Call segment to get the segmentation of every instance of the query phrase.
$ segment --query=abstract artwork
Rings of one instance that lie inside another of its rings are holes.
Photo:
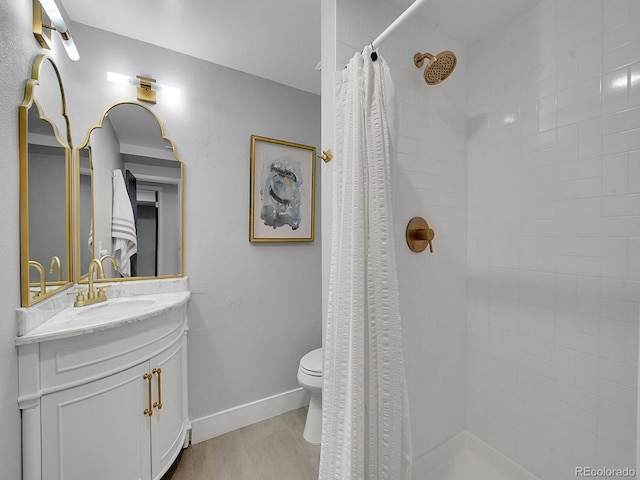
[[[251,194],[250,217],[250,242],[309,242],[314,240],[314,226],[315,160],[316,156],[314,147],[257,136],[251,136]]]

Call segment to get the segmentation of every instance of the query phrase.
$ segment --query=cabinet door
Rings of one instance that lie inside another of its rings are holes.
[[[151,419],[152,433],[151,438],[152,478],[156,479],[167,470],[182,448],[186,432],[186,424],[184,398],[184,391],[186,387],[186,379],[183,374],[183,344],[181,340],[150,361],[154,379],[154,406],[162,399],[162,408],[154,407]],[[161,369],[160,376],[156,369]]]
[[[102,379],[76,387],[43,396],[41,401],[42,407],[42,480],[150,480],[150,426],[149,417],[143,413],[148,404],[148,383],[142,376],[149,371],[149,363],[145,363]]]

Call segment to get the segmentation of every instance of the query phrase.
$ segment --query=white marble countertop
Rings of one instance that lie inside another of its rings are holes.
[[[69,288],[30,307],[21,307],[16,310],[17,330],[18,338],[26,335],[72,305],[74,301],[74,296],[67,293],[78,288],[86,290],[87,285],[75,285],[74,288]],[[108,282],[111,286],[107,293],[109,299],[132,296],[161,294],[188,291],[188,276],[182,277],[114,282]]]
[[[16,345],[22,345],[81,335],[114,328],[154,317],[175,309],[187,303],[190,297],[190,291],[180,291],[167,293],[116,297],[103,302],[84,307],[77,307],[69,306],[23,336],[16,337]]]

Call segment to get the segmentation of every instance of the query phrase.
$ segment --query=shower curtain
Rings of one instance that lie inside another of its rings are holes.
[[[371,59],[371,47],[365,47],[364,51],[355,55],[336,80],[336,152],[333,162],[333,224],[328,315],[324,353],[323,417],[320,480],[409,480],[411,457],[408,406],[404,371],[390,193],[390,162],[395,153],[395,94],[388,67],[383,58]]]

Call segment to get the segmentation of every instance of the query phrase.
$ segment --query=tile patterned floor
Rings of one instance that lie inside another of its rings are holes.
[[[161,480],[317,480],[320,455],[320,446],[314,446],[307,443],[302,436],[306,414],[306,407],[263,421],[192,446],[183,451],[181,458]]]

